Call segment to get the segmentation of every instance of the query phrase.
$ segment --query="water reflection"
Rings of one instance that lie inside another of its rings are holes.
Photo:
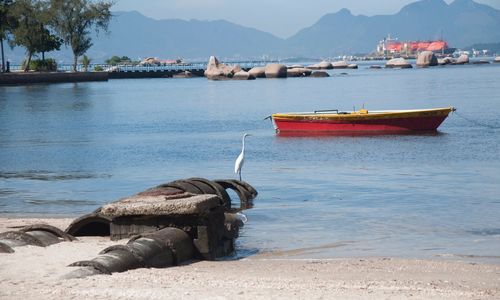
[[[97,178],[109,178],[112,176],[108,174],[97,174],[81,172],[71,172],[63,173],[46,171],[32,170],[26,170],[28,171],[16,172],[10,172],[0,171],[0,179],[16,179],[33,180],[48,181],[71,180],[75,180]]]

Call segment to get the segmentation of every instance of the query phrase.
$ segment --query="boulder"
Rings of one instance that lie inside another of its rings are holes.
[[[318,70],[320,69],[319,64],[312,64],[314,65],[310,65],[305,68],[307,68],[313,70]]]
[[[324,61],[323,61],[318,64],[315,65],[320,69],[333,69],[333,67],[332,63]]]
[[[469,57],[467,55],[463,54],[459,56],[456,61],[455,64],[468,64],[469,62]]]
[[[349,69],[358,69],[358,65],[356,64],[350,64],[346,67]]]
[[[368,68],[371,69],[380,69],[383,68],[379,65],[372,65]]]
[[[305,68],[301,67],[297,67],[297,68],[288,69],[287,72],[287,76],[290,77],[306,77],[311,75],[312,74],[312,70]]]
[[[287,66],[288,69],[299,68],[304,68],[304,66],[299,64],[293,64],[295,65]]]
[[[393,58],[386,62],[385,68],[412,68],[412,65],[403,58]]]
[[[265,67],[255,67],[251,69],[247,72],[255,78],[265,78],[266,76],[265,71]]]
[[[419,53],[417,57],[416,64],[417,66],[422,67],[434,66],[438,65],[438,61],[436,57],[432,51],[424,51],[420,53]]]
[[[449,57],[444,57],[446,58],[438,59],[438,64],[440,65],[444,65],[451,64],[455,63],[455,60],[453,58]]]
[[[220,63],[215,56],[211,56],[208,63],[207,68],[204,73],[206,78],[212,80],[220,80],[232,78],[234,74],[241,70],[241,67],[238,65],[230,66]]]
[[[327,72],[323,71],[317,71],[313,72],[310,76],[311,77],[317,78],[328,77],[330,76]]]
[[[265,68],[265,72],[266,78],[286,78],[287,76],[287,69],[285,65],[279,64],[267,64]]]
[[[494,58],[494,62],[496,63],[500,63],[500,56],[498,56]]]
[[[331,64],[333,69],[344,69],[348,67],[350,65],[345,61],[337,61],[332,63]]]
[[[249,74],[251,73],[242,70],[235,73],[232,78],[235,80],[251,80],[255,79],[255,77],[251,75]]]
[[[190,78],[194,77],[194,73],[193,75],[190,71],[183,71],[173,75],[172,77],[175,78]]]

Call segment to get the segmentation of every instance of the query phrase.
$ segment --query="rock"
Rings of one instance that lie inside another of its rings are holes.
[[[383,68],[379,65],[372,65],[368,68],[371,69],[380,69]]]
[[[267,64],[265,68],[265,72],[266,78],[286,78],[287,76],[287,69],[285,65],[279,64]]]
[[[307,66],[308,69],[314,70],[318,70],[320,69],[319,64],[315,64]]]
[[[500,63],[500,56],[498,56],[494,58],[494,62],[496,63]]]
[[[326,77],[330,77],[330,76],[327,72],[323,71],[317,71],[313,72],[310,76],[310,77],[319,78]]]
[[[446,58],[438,59],[438,64],[440,65],[444,65],[451,64],[455,63],[455,60],[453,58],[449,57],[444,57]]]
[[[207,68],[204,73],[206,78],[212,80],[220,80],[232,78],[235,73],[241,71],[241,67],[238,65],[232,66],[228,66],[219,62],[215,56],[211,56],[208,63]]]
[[[349,69],[358,69],[358,65],[356,64],[350,64],[346,67]]]
[[[333,67],[332,63],[324,61],[323,61],[316,65],[320,69],[333,69]]]
[[[232,78],[235,80],[251,80],[255,79],[255,77],[251,75],[249,74],[251,73],[242,70],[235,73]]]
[[[300,68],[304,68],[304,66],[299,64],[293,64],[295,65],[287,66],[288,69]]]
[[[306,77],[311,75],[312,74],[312,70],[305,68],[301,67],[297,67],[297,68],[288,69],[287,72],[287,76],[290,77]]]
[[[463,54],[459,56],[456,61],[455,64],[468,64],[469,62],[469,57],[467,55]]]
[[[438,65],[438,61],[436,57],[432,51],[424,51],[420,53],[419,53],[417,58],[416,65],[420,67],[423,67],[434,66]]]
[[[255,67],[251,69],[248,72],[250,75],[256,78],[265,78],[266,76],[265,71],[265,67]]]
[[[177,74],[175,74],[171,77],[176,78],[191,78],[195,76],[189,71],[184,71]]]
[[[385,68],[412,68],[412,65],[409,63],[403,58],[393,58],[386,62]]]
[[[331,63],[333,69],[343,69],[347,68],[349,64],[347,62],[343,61],[338,61]]]

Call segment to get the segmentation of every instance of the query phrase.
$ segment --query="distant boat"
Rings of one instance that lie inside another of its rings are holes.
[[[440,125],[455,108],[454,107],[442,108],[406,110],[369,111],[363,108],[357,111],[347,112],[336,110],[320,110],[312,112],[278,113],[272,115],[271,117],[275,128],[278,133],[289,133],[293,132],[300,133],[386,133],[397,133],[417,131],[436,131]]]

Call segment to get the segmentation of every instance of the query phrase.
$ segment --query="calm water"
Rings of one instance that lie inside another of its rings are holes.
[[[247,157],[242,177],[260,191],[254,208],[246,211],[249,220],[238,242],[240,255],[257,252],[275,252],[290,257],[378,256],[474,258],[500,262],[500,89],[500,64],[483,66],[452,66],[441,68],[402,70],[366,70],[333,71],[331,78],[210,82],[205,79],[169,79],[113,80],[106,83],[89,83],[0,87],[0,215],[81,215],[92,211],[102,204],[164,182],[196,176],[210,178],[234,178],[233,163],[240,150],[242,132],[253,133],[247,140]],[[360,108],[364,104],[367,109],[404,109],[455,106],[460,114],[477,122],[473,123],[455,114],[447,119],[437,134],[363,137],[277,137],[270,122],[262,120],[273,112]]]

